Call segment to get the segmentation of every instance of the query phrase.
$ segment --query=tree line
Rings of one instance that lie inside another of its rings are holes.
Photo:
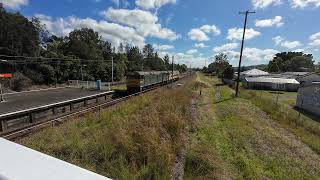
[[[274,55],[273,59],[266,65],[260,65],[256,67],[260,69],[271,73],[294,72],[310,72],[319,71],[319,66],[315,65],[315,61],[313,59],[313,54],[306,54],[302,52],[282,52]],[[209,64],[209,66],[202,69],[203,72],[212,74],[217,75],[222,78],[229,79],[233,79],[234,72],[238,69],[233,67],[229,63],[228,55],[221,53],[216,55],[213,63]],[[241,72],[249,69],[246,67],[241,67]]]
[[[143,49],[139,49],[139,47],[121,43],[118,47],[113,46],[110,42],[103,40],[99,33],[89,28],[76,29],[69,33],[69,35],[64,37],[59,37],[51,34],[47,31],[45,26],[36,18],[29,19],[25,17],[18,12],[14,13],[8,12],[0,5],[0,55],[5,55],[0,57],[0,73],[9,72],[15,72],[14,77],[26,81],[31,84],[46,84],[61,83],[65,82],[69,79],[77,79],[111,81],[112,59],[114,63],[114,80],[117,81],[123,80],[127,72],[132,71],[161,71],[172,70],[172,65],[168,54],[162,59],[159,55],[150,44],[145,45]],[[174,69],[183,72],[187,71],[187,65],[174,64]],[[33,58],[25,58],[27,57],[35,57]]]

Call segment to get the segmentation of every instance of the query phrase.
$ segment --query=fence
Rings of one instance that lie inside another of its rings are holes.
[[[97,82],[95,81],[88,81],[74,80],[70,80],[69,79],[68,84],[69,87],[78,88],[93,89],[97,89]],[[114,89],[115,86],[125,85],[127,83],[125,82],[101,82],[101,88],[102,90],[106,90],[110,91]]]
[[[47,105],[43,106],[20,111],[0,115],[0,134],[9,131],[25,127],[42,122],[48,119],[55,118],[62,116],[86,107],[104,102],[108,100],[107,96],[113,93],[110,90],[109,92],[105,92],[97,94],[61,102]]]

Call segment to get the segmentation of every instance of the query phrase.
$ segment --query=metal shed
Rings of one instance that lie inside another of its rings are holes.
[[[269,73],[258,69],[253,69],[245,71],[244,71],[240,73],[240,79],[243,80],[244,80],[245,77],[256,77],[265,76],[269,75]],[[236,79],[238,74],[236,71],[234,75],[235,77]]]
[[[244,87],[250,89],[260,89],[271,90],[290,91],[297,91],[300,85],[300,84],[297,80],[293,79],[280,78],[260,77],[246,77],[244,83]]]
[[[308,112],[317,115],[319,118],[320,116],[320,84],[318,83],[316,83],[311,85],[303,87],[299,89],[297,98],[296,105],[297,107],[304,110]]]

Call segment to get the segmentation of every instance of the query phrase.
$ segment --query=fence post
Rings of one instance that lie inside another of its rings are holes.
[[[34,115],[35,114],[31,113],[29,115],[29,122],[31,125],[34,121]]]
[[[73,109],[73,105],[74,104],[70,103],[70,111],[74,110]]]
[[[53,113],[54,116],[57,112],[57,107],[53,107],[52,111]]]
[[[108,83],[108,87],[109,91],[111,91],[111,87],[110,83]]]
[[[4,101],[3,94],[2,84],[0,82],[0,102]]]
[[[3,120],[1,120],[0,127],[0,131],[6,131],[7,129],[7,121]]]

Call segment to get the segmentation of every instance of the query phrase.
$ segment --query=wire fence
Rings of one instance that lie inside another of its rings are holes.
[[[89,89],[96,89],[98,88],[97,83],[96,81],[90,81],[72,80],[68,80],[68,87],[76,88]],[[126,84],[127,83],[123,81],[121,82],[101,82],[101,90],[107,90],[109,91],[117,89],[123,89]]]

